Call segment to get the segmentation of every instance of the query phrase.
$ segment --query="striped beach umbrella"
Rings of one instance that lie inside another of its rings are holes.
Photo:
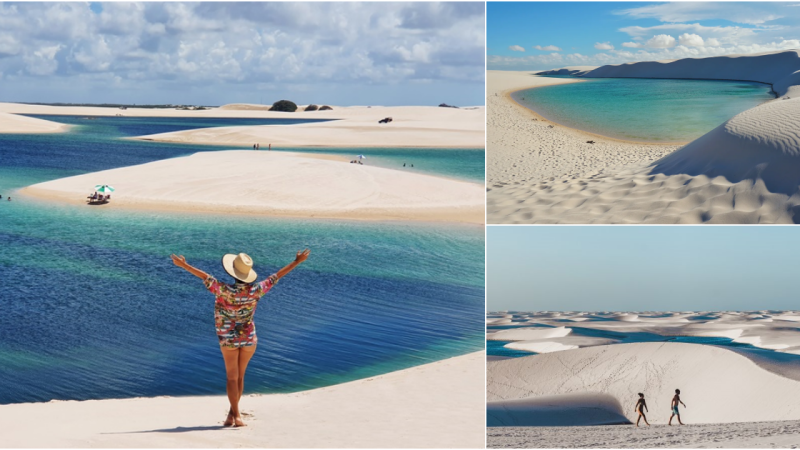
[[[102,185],[96,185],[95,187],[95,191],[101,193],[107,193],[114,192],[115,189],[111,186],[106,184]]]

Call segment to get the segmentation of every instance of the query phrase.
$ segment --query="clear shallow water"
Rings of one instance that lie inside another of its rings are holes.
[[[578,83],[542,87],[520,91],[512,95],[515,101],[549,119],[566,126],[618,139],[649,142],[686,142],[696,139],[739,113],[774,98],[770,86],[758,83],[702,80],[674,80],[615,78],[585,79]]]
[[[191,263],[225,280],[219,261],[223,253],[246,251],[255,259],[261,277],[291,262],[295,251],[308,246],[314,251],[308,262],[282,280],[261,302],[255,316],[260,346],[247,371],[247,392],[289,392],[339,383],[479,350],[484,347],[484,239],[482,227],[334,221],[281,220],[122,212],[105,209],[60,206],[17,198],[11,202],[0,201],[0,302],[4,310],[0,341],[0,403],[164,395],[224,394],[224,368],[213,327],[213,296],[205,291],[200,280],[173,266],[168,254],[183,253]],[[188,154],[199,149],[192,146],[118,140],[123,133],[113,120],[88,123],[65,135],[0,135],[0,193],[5,197],[16,188],[59,177]]]

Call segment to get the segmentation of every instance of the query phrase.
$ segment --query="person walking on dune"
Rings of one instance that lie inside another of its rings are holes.
[[[644,397],[644,393],[638,393],[639,397],[634,410],[638,413],[638,417],[636,422],[636,426],[639,427],[639,423],[641,419],[645,419],[644,420],[647,426],[651,426],[650,425],[645,415],[645,411],[649,412]]]
[[[671,420],[672,422],[673,417],[677,416],[678,424],[683,425],[680,418],[680,413],[678,407],[679,403],[685,407],[687,406],[682,402],[680,398],[680,390],[676,388],[675,394],[672,400],[671,405],[672,414],[670,417],[668,425],[671,425]]]
[[[283,277],[308,258],[310,250],[306,249],[297,253],[294,261],[260,282],[255,282],[257,278],[252,259],[244,253],[223,255],[222,267],[235,280],[234,284],[223,283],[207,273],[188,264],[183,256],[171,255],[172,260],[175,265],[202,279],[206,287],[216,298],[214,311],[216,330],[225,365],[227,382],[226,388],[230,407],[224,426],[245,427],[238,405],[243,392],[245,370],[256,349],[257,339],[253,317],[258,301]]]

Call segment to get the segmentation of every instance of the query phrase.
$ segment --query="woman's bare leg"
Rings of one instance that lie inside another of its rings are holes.
[[[256,345],[248,347],[243,347],[239,348],[238,363],[238,378],[237,382],[238,388],[238,392],[237,405],[243,393],[244,383],[244,377],[247,366],[255,351]],[[234,415],[234,423],[236,427],[246,426],[242,419],[240,412],[237,411]]]
[[[239,407],[238,407],[240,392],[238,384],[239,382],[239,369],[238,365],[239,357],[239,349],[232,348],[221,347],[222,354],[224,359],[226,371],[226,390],[230,405],[229,415],[225,422],[225,426],[229,426],[233,424],[236,417],[240,417]]]
[[[240,348],[238,365],[239,369],[239,397],[241,397],[243,393],[244,385],[244,378],[247,366],[254,353],[256,349],[256,345],[253,346]]]
[[[650,426],[649,422],[648,422],[645,414],[643,413],[641,413],[641,416],[644,420],[647,426]]]

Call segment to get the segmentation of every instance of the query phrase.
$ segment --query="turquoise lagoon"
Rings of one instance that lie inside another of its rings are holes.
[[[739,113],[774,98],[769,85],[749,82],[696,80],[614,78],[584,78],[581,82],[528,89],[513,93],[512,98],[520,104],[555,122],[566,126],[617,139],[646,142],[688,142],[701,136]]]
[[[248,369],[248,392],[291,392],[335,384],[476,351],[484,348],[484,234],[481,226],[228,217],[137,212],[55,205],[19,197],[8,203],[5,198],[21,187],[55,178],[224,148],[125,140],[121,137],[203,126],[240,125],[236,120],[168,121],[157,119],[100,118],[93,120],[63,116],[46,118],[76,125],[69,133],[46,135],[0,135],[0,269],[0,304],[4,309],[0,340],[0,403],[170,395],[224,394],[224,372],[213,325],[213,299],[199,280],[171,265],[170,253],[181,253],[193,264],[224,279],[219,259],[223,253],[246,251],[253,257],[262,277],[290,262],[297,249],[312,248],[310,260],[284,279],[260,303],[255,318],[260,346]],[[396,167],[398,161],[415,161],[422,171],[471,180],[483,173],[483,150],[331,149],[335,153],[363,153],[376,163]]]

